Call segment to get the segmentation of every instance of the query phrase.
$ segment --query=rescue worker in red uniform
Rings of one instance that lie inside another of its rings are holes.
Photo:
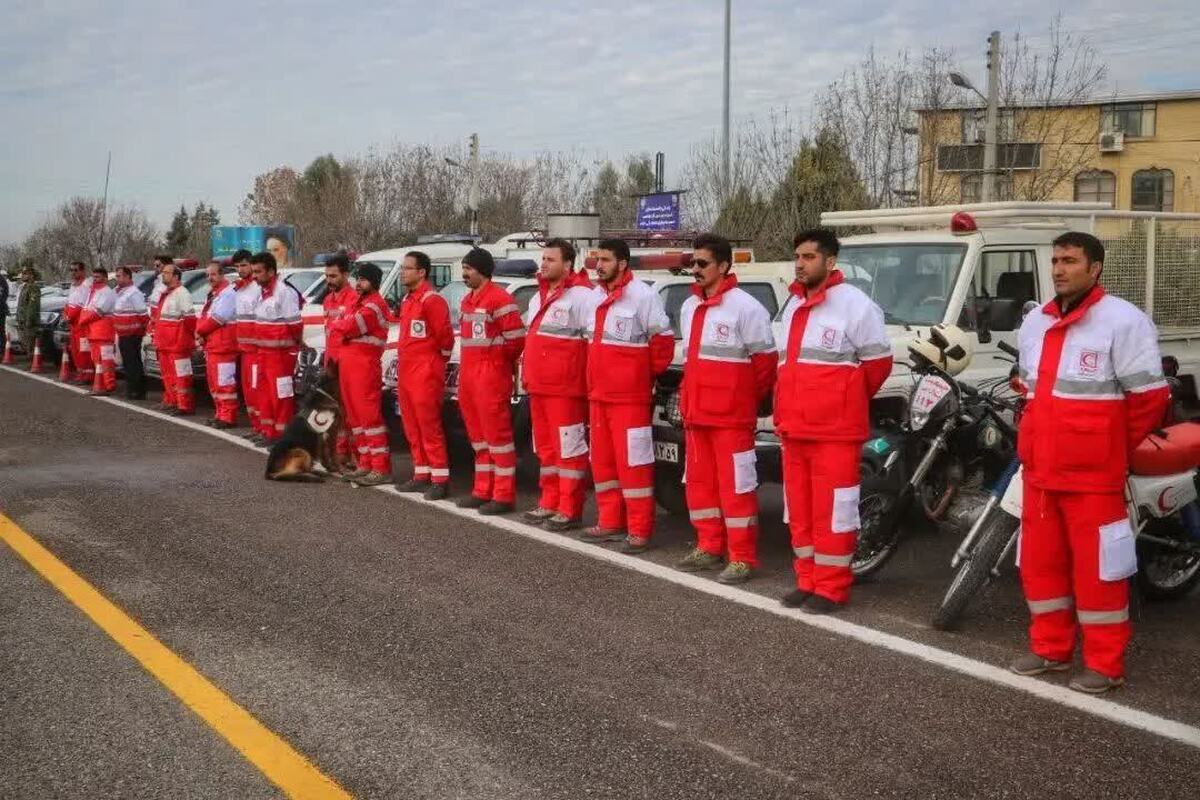
[[[116,364],[115,359],[116,333],[113,321],[117,294],[107,285],[108,275],[106,268],[98,266],[92,269],[92,279],[87,300],[78,317],[78,325],[89,343],[94,373],[93,385],[89,394],[96,396],[107,396],[116,390]]]
[[[204,348],[207,386],[214,403],[214,417],[204,423],[218,429],[236,428],[238,405],[237,400],[237,363],[238,359],[236,290],[223,273],[219,262],[213,261],[205,268],[210,290],[198,318],[196,332],[198,341]]]
[[[337,361],[340,397],[351,432],[350,444],[356,454],[358,468],[344,477],[358,486],[373,486],[391,482],[391,464],[387,430],[382,413],[382,381],[381,358],[387,340],[389,313],[386,303],[379,292],[383,272],[375,264],[365,263],[357,269],[356,299],[329,329],[340,340]]]
[[[446,365],[453,351],[454,333],[447,302],[428,282],[432,265],[427,253],[413,250],[404,256],[400,278],[407,292],[401,305],[397,373],[397,406],[409,445],[413,463],[412,478],[396,487],[401,492],[422,493],[427,500],[440,500],[448,497],[449,465],[442,419]]]
[[[295,414],[294,373],[298,351],[302,341],[302,322],[298,294],[278,276],[274,255],[264,251],[256,254],[250,258],[254,279],[261,289],[261,297],[255,309],[253,344],[257,347],[258,395],[261,410],[260,429],[267,445],[280,438],[285,427]]]
[[[350,281],[350,262],[347,255],[338,252],[326,262],[324,270],[327,289],[322,304],[324,315],[325,341],[324,362],[326,367],[336,364],[342,343],[342,337],[333,331],[333,327],[357,301],[359,296],[356,287]],[[338,463],[327,468],[342,477],[357,470],[352,452],[351,433],[359,433],[344,427],[339,432],[336,442],[335,453]]]
[[[126,398],[140,400],[146,398],[146,388],[144,368],[142,357],[142,346],[149,319],[146,298],[133,282],[133,270],[127,266],[117,267],[116,284],[116,298],[114,306],[113,321],[126,384]]]
[[[153,315],[153,342],[156,349],[164,389],[163,400],[158,408],[175,416],[195,414],[195,399],[193,391],[193,372],[192,355],[195,349],[195,331],[196,321],[193,303],[190,294],[181,283],[180,268],[171,262],[162,267],[160,275],[164,286]]]
[[[654,452],[651,423],[653,386],[656,376],[668,367],[674,354],[674,337],[659,293],[633,275],[629,267],[630,253],[627,243],[620,239],[604,239],[598,245],[597,267],[598,286],[593,289],[593,304],[585,327],[589,343],[587,360],[592,472],[598,510],[598,525],[586,530],[581,539],[592,542],[622,541],[622,552],[639,553],[648,550],[654,527]]]
[[[538,293],[532,297],[526,315],[528,332],[521,376],[530,400],[534,445],[540,464],[540,499],[537,507],[525,513],[525,520],[559,532],[581,527],[588,466],[587,343],[585,331],[593,302],[592,285],[585,272],[575,270],[576,249],[565,239],[552,239],[543,248]]]
[[[461,337],[461,363],[459,383],[459,405],[475,457],[473,493],[456,504],[463,508],[477,508],[482,515],[506,514],[514,509],[516,456],[512,427],[510,398],[512,394],[515,368],[524,346],[525,330],[518,307],[510,294],[492,282],[494,260],[490,252],[475,247],[462,260],[463,279],[470,290],[462,299],[460,315]]]
[[[709,233],[694,240],[692,265],[696,283],[681,309],[680,326],[686,348],[681,396],[681,411],[685,428],[685,487],[689,515],[697,535],[697,545],[678,565],[683,570],[694,571],[717,568],[728,554],[728,562],[716,580],[724,584],[745,583],[757,567],[758,511],[755,441],[759,406],[768,398],[774,385],[778,358],[770,317],[764,306],[741,288],[731,270],[733,255],[729,241]]]
[[[1071,679],[1071,689],[1100,694],[1124,683],[1124,653],[1132,632],[1128,606],[1128,578],[1137,571],[1135,540],[1123,498],[1129,455],[1161,421],[1170,401],[1153,322],[1134,305],[1106,293],[1099,282],[1105,256],[1102,243],[1089,233],[1069,232],[1054,240],[1052,274],[1056,297],[1040,309],[1029,313],[1018,332],[1020,376],[1029,400],[1019,427],[1018,448],[1024,475],[1019,563],[1022,585],[1031,614],[1030,651],[1012,663],[1011,670],[1024,676],[1069,670],[1078,631],[1082,630],[1082,670]]]
[[[69,355],[71,367],[69,375],[70,381],[80,385],[92,385],[94,380],[94,369],[91,356],[90,347],[85,330],[78,322],[80,316],[91,292],[92,283],[88,278],[85,264],[76,260],[70,264],[71,287],[68,292],[64,313],[69,322]]]
[[[774,405],[774,424],[783,444],[785,507],[788,515],[798,588],[782,598],[783,605],[815,613],[830,613],[848,602],[853,576],[850,567],[859,529],[860,451],[869,434],[869,402],[889,376],[894,358],[882,311],[864,292],[846,282],[836,263],[840,244],[835,234],[822,228],[800,232],[794,239],[796,278],[784,311],[777,349],[780,357]]]
[[[234,285],[237,317],[236,330],[239,358],[239,379],[243,401],[246,406],[251,430],[242,437],[260,445],[265,444],[266,439],[262,432],[259,393],[259,369],[257,361],[258,347],[254,342],[256,338],[254,323],[258,303],[261,299],[261,288],[253,278],[250,260],[252,255],[248,250],[240,249],[233,254],[231,260],[239,276]]]

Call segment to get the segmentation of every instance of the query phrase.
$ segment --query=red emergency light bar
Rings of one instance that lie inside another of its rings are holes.
[[[682,270],[690,268],[693,255],[692,251],[654,254],[632,255],[630,259],[630,268],[637,270]],[[593,255],[585,259],[585,268],[593,271],[597,268],[598,258]]]

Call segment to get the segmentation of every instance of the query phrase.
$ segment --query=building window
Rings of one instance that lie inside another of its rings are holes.
[[[962,112],[962,143],[967,144],[983,144],[986,140],[986,109],[967,109]],[[999,142],[1011,141],[1015,139],[1015,109],[999,109],[997,130]]]
[[[1155,135],[1156,103],[1129,103],[1101,106],[1101,132],[1121,132],[1130,137],[1151,137]]]
[[[1115,174],[1109,171],[1093,170],[1079,173],[1075,178],[1074,189],[1074,199],[1078,202],[1097,202],[1106,203],[1111,207],[1115,205],[1116,181]]]
[[[1131,209],[1137,211],[1173,211],[1174,178],[1172,170],[1150,169],[1134,172],[1132,179],[1132,196]]]
[[[982,188],[983,176],[979,174],[963,175],[961,182],[961,203],[975,203],[982,202]],[[995,189],[996,195],[992,201],[1004,201],[1013,199],[1013,185],[1012,176],[1007,174],[996,175]]]
[[[937,153],[937,170],[944,171],[977,172],[983,169],[984,145],[939,145]],[[1034,170],[1040,167],[1041,144],[1031,143],[1002,143],[997,146],[996,167],[1002,170]]]

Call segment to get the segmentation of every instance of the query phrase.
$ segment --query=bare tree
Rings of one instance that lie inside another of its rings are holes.
[[[66,265],[72,260],[110,267],[122,264],[145,264],[162,243],[161,236],[142,211],[135,206],[109,203],[105,213],[102,200],[97,198],[75,197],[58,207],[20,244],[20,258],[31,257],[43,273],[54,278],[66,277]]]

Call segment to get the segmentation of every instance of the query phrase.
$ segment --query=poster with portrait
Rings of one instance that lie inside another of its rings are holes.
[[[270,252],[275,258],[278,270],[298,267],[298,251],[295,225],[270,225],[268,226],[214,226],[211,231],[213,257],[219,259],[228,257],[238,250],[245,249],[253,253],[264,251]]]

